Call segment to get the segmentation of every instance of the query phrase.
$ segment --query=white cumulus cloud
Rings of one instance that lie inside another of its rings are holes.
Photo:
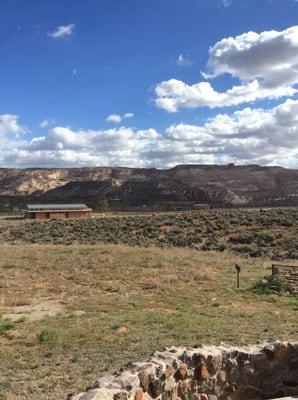
[[[43,129],[48,127],[50,123],[47,119],[43,120],[39,125],[42,129],[43,127]]]
[[[111,123],[117,124],[122,122],[122,117],[120,115],[116,114],[111,114],[106,118],[106,122]]]
[[[155,87],[156,101],[156,106],[171,112],[175,112],[182,108],[211,107],[221,107],[230,106],[253,102],[257,100],[280,98],[285,96],[290,97],[297,93],[298,75],[298,26],[294,26],[282,31],[265,31],[261,33],[250,32],[234,37],[225,38],[216,43],[209,51],[209,57],[207,65],[207,73],[202,73],[205,79],[211,79],[227,73],[240,82],[224,92],[218,92],[209,82],[203,81],[191,85],[175,79],[161,82]]]
[[[73,33],[75,26],[75,24],[70,24],[68,25],[62,25],[57,27],[53,32],[49,32],[48,34],[50,37],[57,38],[66,38],[70,37]]]
[[[134,118],[134,113],[126,113],[123,115],[123,119],[129,119]]]
[[[111,114],[106,118],[106,122],[114,124],[120,124],[123,120],[128,119],[134,118],[134,113],[129,112],[122,115],[116,114]]]
[[[275,99],[286,96],[293,96],[298,90],[288,86],[284,87],[270,88],[262,87],[257,79],[243,85],[235,86],[225,92],[219,92],[215,90],[209,82],[201,82],[193,85],[189,85],[180,80],[172,79],[161,83],[156,87],[155,92],[157,96],[156,103],[157,107],[167,110],[169,112],[175,112],[182,108],[189,108],[208,107],[212,108],[239,105],[243,103],[247,103],[262,99]]]
[[[121,127],[110,129],[89,130],[85,129],[76,130],[61,126],[56,126],[48,131],[46,135],[26,139],[26,129],[19,124],[16,116],[10,115],[0,115],[0,133],[1,141],[0,166],[9,167],[46,166],[50,167],[63,166],[103,166],[158,167],[171,167],[177,164],[190,163],[208,163],[225,164],[231,162],[238,164],[258,163],[264,165],[278,165],[298,168],[298,100],[289,99],[272,109],[253,109],[249,107],[231,114],[221,113],[211,118],[201,125],[193,125],[182,123],[171,125],[163,131],[159,132],[152,128],[143,130]]]
[[[209,51],[209,58],[207,68],[210,77],[213,77],[228,73],[235,77],[245,81],[250,81],[254,79],[258,79],[264,87],[276,87],[292,85],[298,83],[298,26],[294,26],[282,31],[265,31],[261,33],[250,32],[234,37],[225,38],[215,44]]]
[[[0,138],[4,139],[5,138],[14,136],[16,138],[27,131],[27,129],[19,124],[18,121],[19,117],[16,115],[6,114],[2,114],[4,115],[0,115]]]
[[[43,129],[45,129],[49,128],[49,127],[54,125],[56,123],[55,119],[51,118],[52,119],[45,119],[40,122],[39,127]]]

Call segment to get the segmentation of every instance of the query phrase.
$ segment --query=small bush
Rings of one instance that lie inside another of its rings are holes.
[[[58,337],[58,336],[57,332],[45,329],[44,329],[37,334],[37,339],[39,343],[52,343],[57,341]]]
[[[274,235],[262,232],[257,235],[256,239],[257,243],[259,241],[261,241],[265,243],[270,243],[274,242],[275,238],[275,236]]]
[[[14,328],[14,324],[11,322],[7,320],[0,320],[0,336],[5,334],[8,331],[13,329]]]
[[[289,292],[290,288],[288,284],[277,277],[278,276],[270,275],[272,276],[267,276],[262,279],[255,284],[252,289],[254,291],[260,294],[282,293]]]
[[[221,252],[223,252],[226,248],[227,247],[223,244],[221,244],[218,246],[218,250]]]
[[[253,235],[236,235],[238,236],[234,236],[230,237],[228,241],[231,243],[240,244],[250,244],[252,243],[254,239]]]

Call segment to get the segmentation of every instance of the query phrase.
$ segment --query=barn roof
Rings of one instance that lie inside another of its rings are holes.
[[[88,207],[84,204],[28,204],[27,207],[27,209],[31,211],[36,210],[86,210],[84,209],[88,210]]]

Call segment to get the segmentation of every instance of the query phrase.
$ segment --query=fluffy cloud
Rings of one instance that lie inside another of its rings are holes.
[[[186,56],[182,54],[180,54],[177,59],[176,62],[177,65],[180,66],[187,67],[192,65],[192,61]]]
[[[117,124],[122,122],[122,117],[120,115],[116,114],[111,114],[106,118],[106,122],[111,123]]]
[[[259,34],[254,32],[249,32],[235,37],[225,38],[215,44],[209,51],[209,58],[207,68],[211,77],[218,76],[227,73],[242,80],[251,81],[249,80],[258,79],[264,87],[277,87],[290,85],[298,83],[298,26],[294,26],[282,31],[266,31]]]
[[[49,127],[54,121],[46,119],[42,120],[44,121],[41,121],[40,125],[39,123],[40,128],[45,129]]]
[[[173,79],[162,82],[156,86],[155,92],[157,97],[156,102],[157,107],[164,109],[170,112],[175,112],[181,108],[192,108],[205,106],[210,107],[218,107],[238,105],[243,103],[247,103],[262,99],[279,98],[285,96],[289,97],[297,93],[298,75],[298,26],[294,26],[282,31],[266,31],[261,33],[249,32],[235,37],[225,38],[216,43],[209,51],[209,59],[207,65],[207,73],[203,74],[206,80],[225,74],[229,74],[240,81],[240,85],[236,85],[224,92],[217,92],[208,81],[203,81],[192,85]]]
[[[111,114],[106,118],[106,122],[115,124],[119,124],[125,119],[130,119],[134,117],[134,114],[132,113],[125,113],[125,114],[121,116],[122,115],[115,114]]]
[[[75,26],[75,24],[70,24],[68,25],[62,25],[56,28],[53,32],[49,32],[48,34],[50,37],[57,38],[66,38],[70,37],[73,33]]]
[[[2,139],[6,138],[10,135],[15,137],[19,137],[22,134],[26,132],[26,128],[20,125],[19,126],[18,119],[19,117],[15,115],[7,114],[2,114],[4,115],[0,115],[0,138]]]
[[[39,127],[43,129],[49,129],[49,127],[54,125],[56,123],[55,119],[51,119],[53,118],[49,119],[45,119],[39,123]]]
[[[5,114],[0,116],[0,141],[1,145],[0,152],[0,167],[1,165],[5,166],[6,161],[6,157],[10,158],[14,152],[15,154],[24,147],[28,146],[29,142],[23,139],[24,135],[27,131],[26,127],[20,125],[18,121],[19,117],[15,115]]]
[[[134,118],[134,113],[127,113],[123,115],[123,119],[129,119]]]
[[[105,130],[73,130],[69,128],[57,126],[49,130],[47,135],[34,138],[30,140],[24,140],[22,134],[26,131],[18,124],[16,116],[0,116],[0,126],[1,144],[0,165],[5,166],[85,166],[94,165],[144,167],[170,167],[177,164],[190,163],[213,163],[224,164],[230,162],[238,164],[256,163],[267,165],[271,164],[298,167],[298,100],[289,100],[270,110],[245,108],[230,115],[222,113],[208,120],[204,125],[188,125],[182,123],[168,127],[164,132],[158,132],[154,129],[138,130],[122,127]]]
[[[212,157],[213,162],[220,163],[234,162],[238,164],[254,163],[267,164],[289,165],[298,167],[298,101],[289,100],[271,110],[255,109],[248,108],[236,112],[231,115],[225,114],[219,114],[201,126],[197,126],[182,124],[174,125],[165,130],[164,139],[158,145],[160,156],[162,149],[166,149],[163,154],[167,159],[170,149],[168,145],[169,141],[177,144],[176,149],[178,156],[175,160],[179,159],[179,154],[185,154],[184,159],[198,162],[201,155]]]
[[[49,131],[47,136],[36,137],[30,141],[25,143],[21,143],[18,149],[15,148],[5,155],[0,164],[11,165],[12,161],[17,166],[39,165],[60,166],[115,165],[145,166],[146,160],[142,161],[139,156],[154,143],[158,136],[157,132],[152,129],[135,131],[129,128],[122,127],[108,130],[80,130],[76,131],[63,127],[55,127]]]
[[[172,79],[171,80],[162,82],[157,86],[155,91],[157,96],[156,103],[157,107],[167,110],[169,112],[175,112],[182,108],[189,108],[208,107],[212,108],[228,106],[234,106],[255,101],[261,99],[275,99],[286,96],[292,96],[298,91],[291,87],[284,87],[270,88],[262,87],[257,79],[244,85],[234,86],[225,92],[219,92],[213,89],[209,82],[202,82],[192,85],[188,85],[179,80]]]
[[[45,119],[46,120],[43,120],[39,125],[42,129],[43,127],[43,129],[48,127],[50,123],[49,121]]]

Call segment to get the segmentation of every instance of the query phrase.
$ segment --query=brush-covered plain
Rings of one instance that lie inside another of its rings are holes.
[[[254,257],[268,257],[274,259],[298,259],[298,208],[277,208],[273,209],[249,209],[211,210],[195,212],[142,214],[118,216],[108,214],[104,217],[82,220],[71,220],[49,221],[11,224],[3,221],[0,225],[0,242],[20,243],[71,244],[95,244],[99,243],[126,244],[130,246],[156,246],[164,248],[175,247],[189,247],[204,251],[229,251]]]

